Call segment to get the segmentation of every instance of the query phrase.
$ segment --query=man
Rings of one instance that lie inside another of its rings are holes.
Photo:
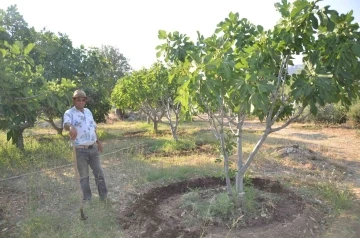
[[[64,115],[64,121],[63,126],[65,130],[69,131],[69,135],[75,147],[78,172],[79,172],[81,188],[83,193],[83,200],[87,201],[91,200],[92,195],[89,182],[89,165],[92,170],[98,190],[100,200],[107,200],[107,193],[108,193],[103,171],[100,163],[99,152],[102,152],[103,148],[101,143],[96,134],[96,124],[93,118],[91,111],[84,107],[87,101],[87,97],[84,91],[80,90],[76,90],[73,94],[73,107],[66,111]]]

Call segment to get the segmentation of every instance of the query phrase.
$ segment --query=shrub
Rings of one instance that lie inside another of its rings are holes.
[[[311,114],[307,117],[300,121],[301,122],[313,122],[317,123],[334,124],[338,124],[345,123],[347,120],[347,113],[346,109],[342,106],[338,104],[328,104],[322,107],[318,107],[318,111],[316,115]],[[310,109],[308,108],[307,107],[303,114],[304,115],[308,114]]]
[[[358,101],[354,103],[350,108],[348,113],[347,114],[348,118],[355,123],[356,126],[360,125],[360,101]]]
[[[191,150],[196,148],[196,145],[194,141],[189,139],[181,139],[183,140],[173,141],[175,140],[168,141],[165,143],[162,149],[163,151],[168,152],[180,151],[187,150]]]

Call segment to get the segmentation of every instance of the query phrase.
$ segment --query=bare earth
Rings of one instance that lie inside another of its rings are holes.
[[[191,189],[218,190],[224,188],[224,181],[214,178],[197,178],[160,187],[156,187],[141,191],[130,192],[123,188],[116,195],[114,207],[118,212],[118,221],[124,237],[150,237],[172,238],[201,237],[214,238],[227,237],[258,238],[305,238],[309,237],[324,238],[360,238],[360,205],[335,217],[329,217],[328,213],[317,206],[318,201],[312,201],[305,197],[301,197],[297,192],[282,186],[282,180],[277,181],[273,178],[284,178],[298,176],[299,180],[306,178],[300,171],[319,171],[326,176],[330,175],[352,188],[357,200],[360,200],[360,135],[356,130],[343,127],[333,127],[310,129],[300,124],[295,124],[271,135],[267,140],[277,141],[278,149],[265,145],[264,150],[276,153],[293,164],[287,167],[280,167],[276,164],[258,164],[253,168],[255,176],[252,184],[259,189],[282,197],[272,208],[268,207],[266,216],[257,218],[249,221],[245,224],[231,228],[216,223],[199,225],[191,225],[184,223],[184,210],[181,206],[181,196]],[[16,223],[24,214],[25,208],[24,195],[0,184],[0,236],[10,234],[15,229]],[[263,125],[257,122],[247,122],[245,126],[247,130],[259,131],[263,129]],[[115,187],[123,182],[113,179],[110,186]]]
[[[281,195],[282,199],[275,205],[273,210],[268,212],[266,217],[260,217],[241,226],[231,228],[215,223],[211,224],[193,225],[185,224],[183,216],[186,211],[181,206],[181,195],[195,188],[205,189],[214,189],[224,186],[224,181],[212,178],[198,178],[151,189],[137,198],[133,204],[125,208],[119,214],[119,223],[123,230],[125,237],[237,237],[249,238],[247,237],[285,238],[296,237],[300,238],[313,237],[339,237],[344,238],[359,237],[360,231],[360,211],[359,207],[343,213],[335,219],[330,218],[326,212],[314,206],[315,202],[304,199],[289,190],[282,187],[279,182],[255,177],[253,184],[256,188]],[[306,129],[299,125],[293,125],[285,129],[271,135],[269,139],[281,139],[282,143],[288,141],[278,149],[286,156],[292,155],[303,167],[317,168],[324,167],[323,171],[340,170],[338,174],[343,174],[342,181],[352,187],[359,201],[360,195],[360,167],[359,150],[360,140],[356,130],[338,127],[315,129]],[[292,173],[289,169],[276,167],[272,169],[266,169],[265,173],[268,177],[275,173]],[[264,128],[260,123],[249,122],[245,125],[247,129],[257,131]],[[331,158],[331,161],[323,159],[323,157]]]

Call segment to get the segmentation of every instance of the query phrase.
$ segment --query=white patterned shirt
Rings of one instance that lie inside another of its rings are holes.
[[[73,106],[73,107],[67,110],[64,114],[64,120],[63,125],[68,124],[76,128],[77,132],[77,136],[75,140],[75,146],[78,145],[91,145],[95,143],[97,139],[96,132],[95,133],[96,128],[96,124],[93,118],[93,116],[90,110],[86,108],[84,108],[84,112],[82,112],[78,110]]]

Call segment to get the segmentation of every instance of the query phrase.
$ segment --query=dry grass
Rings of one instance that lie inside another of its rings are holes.
[[[72,162],[71,149],[60,148],[60,152],[56,152],[56,146],[51,139],[46,142],[54,152],[59,153],[64,160],[57,160],[34,167],[16,171],[8,176],[15,175],[20,172],[35,172],[28,176],[0,183],[0,211],[5,218],[0,221],[0,234],[11,235],[18,237],[121,237],[121,230],[116,221],[116,212],[120,212],[140,194],[152,187],[162,184],[193,177],[221,175],[223,170],[222,164],[213,163],[218,156],[216,142],[211,131],[205,122],[196,121],[191,123],[182,124],[179,129],[180,140],[186,141],[185,145],[194,145],[196,149],[186,150],[173,145],[171,134],[165,125],[160,125],[158,135],[153,134],[151,125],[141,122],[116,122],[112,124],[99,124],[99,131],[105,147],[102,160],[111,198],[117,202],[109,207],[104,206],[96,200],[96,189],[92,180],[92,188],[94,192],[95,201],[84,209],[90,219],[85,223],[79,222],[78,199],[72,166],[41,172],[36,171],[56,165],[63,165]],[[360,162],[359,157],[360,140],[355,131],[342,128],[322,128],[295,124],[294,126],[273,134],[268,138],[249,169],[248,174],[277,180],[303,194],[305,198],[323,204],[331,202],[325,196],[333,187],[344,189],[351,188],[358,189],[360,185],[349,178],[349,164],[354,176],[359,175]],[[52,129],[44,128],[35,128],[25,132],[26,143],[30,152],[38,151],[37,157],[39,161],[48,161],[48,152],[40,151],[44,144],[41,138],[57,137]],[[245,157],[250,153],[261,134],[263,124],[254,122],[247,122],[244,138],[245,143],[243,149]],[[352,222],[359,221],[360,213],[354,211],[344,211],[329,232],[329,236],[336,231],[335,227],[343,227],[342,231],[351,226]],[[11,156],[17,156],[14,147],[5,141],[5,137],[0,135],[0,141],[3,145],[0,152],[6,151]],[[297,145],[302,149],[294,153],[283,155],[281,148]],[[235,168],[236,156],[232,156],[233,168]],[[67,137],[57,139],[67,144]],[[350,235],[342,237],[353,237],[350,230],[348,233],[337,233]],[[309,156],[309,151],[314,151],[315,155]],[[321,193],[317,188],[325,188]]]

